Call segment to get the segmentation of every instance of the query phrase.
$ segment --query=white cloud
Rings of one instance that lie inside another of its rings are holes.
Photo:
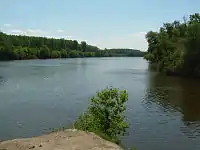
[[[145,36],[146,32],[137,32],[139,33],[135,33],[126,35],[121,35],[114,37],[110,37],[99,39],[92,40],[88,40],[89,43],[96,45],[101,48],[129,48],[138,49],[144,51],[146,51],[148,47],[147,40],[146,42]]]
[[[58,31],[56,32],[62,33],[65,31],[61,29],[59,29],[55,31]]]
[[[14,29],[10,30],[10,33],[13,34],[18,34],[16,35],[20,34],[23,34],[23,31],[19,29]]]
[[[2,26],[6,27],[10,27],[12,25],[10,24],[5,24]]]
[[[48,33],[47,32],[39,29],[28,29],[24,31],[25,36],[26,35],[37,36],[44,36]]]
[[[17,35],[21,35],[36,36],[47,36],[48,32],[38,29],[27,29],[23,30],[19,29],[11,29],[13,30],[9,30],[8,33]]]
[[[145,37],[146,33],[147,32],[140,32],[136,33],[130,34],[130,36],[138,36],[139,37],[140,36]]]

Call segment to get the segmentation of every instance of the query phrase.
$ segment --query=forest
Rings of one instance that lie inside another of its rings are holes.
[[[138,50],[124,49],[120,49],[110,50],[108,49],[102,50],[95,46],[90,45],[83,41],[80,43],[76,40],[57,39],[53,38],[39,37],[20,35],[9,35],[2,32],[0,32],[0,60],[12,60],[33,59],[38,59],[59,58],[66,58],[87,57],[114,57],[118,56],[143,57],[144,53]]]
[[[118,57],[143,57],[144,56],[144,52],[140,51],[141,50],[131,49],[124,49],[126,48],[122,49],[118,48],[119,49],[107,49],[111,55],[111,56]]]
[[[175,75],[189,77],[200,77],[200,13],[196,13],[189,16],[188,18],[184,17],[182,21],[175,20],[171,23],[165,23],[160,28],[158,32],[150,31],[146,34],[146,38],[148,42],[148,48],[147,52],[144,57],[148,60],[153,64],[155,64],[157,71],[165,73],[169,75]]]

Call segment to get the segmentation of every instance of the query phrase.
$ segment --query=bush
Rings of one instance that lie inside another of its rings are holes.
[[[49,48],[45,45],[43,45],[40,49],[40,57],[41,59],[45,59],[50,58],[50,52]]]
[[[86,131],[94,132],[103,138],[116,142],[117,141],[119,136],[124,134],[126,129],[128,126],[127,122],[125,120],[124,112],[126,109],[125,104],[128,99],[128,94],[126,90],[121,91],[115,88],[111,88],[109,89],[105,89],[101,92],[97,92],[96,96],[91,98],[90,101],[90,106],[89,106],[87,111],[79,117],[79,118],[75,123],[75,128]]]
[[[79,55],[79,51],[74,50],[70,50],[72,51],[69,51],[69,56],[70,58],[74,58],[81,57]]]
[[[59,51],[52,51],[51,56],[51,58],[61,58],[61,52]]]
[[[67,58],[68,56],[68,54],[66,50],[61,50],[61,57],[63,58]]]

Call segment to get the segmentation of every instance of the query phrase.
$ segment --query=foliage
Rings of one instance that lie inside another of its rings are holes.
[[[38,59],[59,58],[65,58],[72,57],[70,58],[85,57],[103,57],[124,56],[141,56],[142,52],[138,51],[126,50],[120,50],[116,49],[108,50],[100,50],[98,47],[90,45],[83,41],[79,44],[78,41],[74,40],[58,39],[42,37],[38,37],[17,35],[8,35],[1,32],[0,33],[0,60],[4,60],[25,59],[35,59],[40,58]]]
[[[52,51],[51,56],[51,58],[61,58],[61,52],[59,51]]]
[[[43,59],[49,58],[50,56],[50,52],[49,48],[45,45],[43,45],[40,50],[40,52],[39,57]]]
[[[163,27],[160,28],[159,32],[155,32],[151,31],[147,33],[146,37],[148,44],[148,51],[145,55],[144,58],[148,60],[152,63],[157,64],[157,69],[162,72],[168,73],[169,74],[173,74],[187,76],[192,76],[199,77],[200,75],[200,58],[199,60],[200,54],[200,13],[196,13],[192,15],[191,14],[188,20],[184,18],[183,22],[177,21],[175,21],[171,23],[164,23]]]
[[[86,42],[82,41],[80,47],[82,52],[85,52],[86,50],[87,45]]]
[[[60,52],[61,56],[60,54],[61,58],[67,58],[68,56],[68,54],[66,50],[61,50]]]
[[[57,58],[78,57],[84,57],[84,53],[86,53],[86,57],[96,57],[95,52],[100,51],[98,47],[90,45],[89,45],[85,42],[77,43],[79,42],[75,40],[55,39],[53,38],[37,37],[17,35],[8,35],[1,32],[0,33],[0,60],[4,60],[23,59],[29,59],[38,58],[42,59],[53,58]]]
[[[144,56],[144,52],[140,51],[141,50],[129,49],[108,49],[109,52],[111,56],[117,56],[115,57],[119,56],[123,56],[136,57],[143,57]]]
[[[109,89],[105,89],[101,92],[97,92],[96,96],[91,98],[90,101],[90,105],[85,113],[83,113],[75,123],[75,127],[82,130],[86,131],[90,131],[95,133],[109,140],[111,139],[111,140],[116,142],[118,138],[118,136],[123,134],[125,133],[125,129],[128,128],[128,124],[125,120],[124,112],[126,109],[125,104],[128,99],[128,95],[126,90],[121,91],[115,88],[111,88]]]

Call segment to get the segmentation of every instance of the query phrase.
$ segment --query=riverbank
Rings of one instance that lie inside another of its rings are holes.
[[[200,53],[199,54],[200,44],[199,46],[200,38],[200,13],[195,13],[190,15],[188,19],[181,21],[176,20],[172,22],[168,23],[164,23],[164,25],[160,28],[159,32],[150,31],[146,34],[146,38],[148,43],[148,49],[145,54],[144,58],[148,60],[152,63],[155,63],[159,72],[163,72],[167,74],[175,76],[179,76],[195,78],[200,78],[200,63],[199,59]]]
[[[37,150],[75,150],[82,149],[80,150],[96,149],[94,150],[103,149],[109,149],[121,150],[121,148],[117,145],[101,138],[93,133],[81,131],[74,129],[67,129],[67,130],[51,133],[50,134],[37,137],[28,138],[22,139],[17,139],[0,142],[0,150],[30,150],[28,149]]]

